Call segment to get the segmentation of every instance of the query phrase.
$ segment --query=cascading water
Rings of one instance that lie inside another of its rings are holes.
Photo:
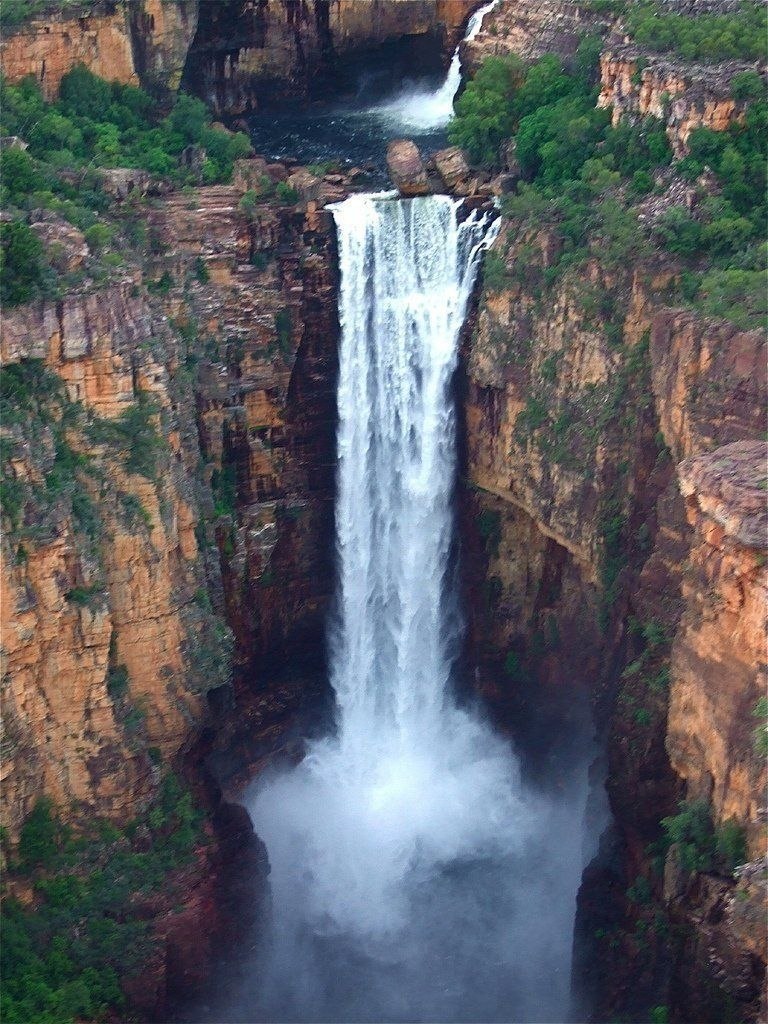
[[[447,125],[453,115],[453,103],[461,83],[460,43],[455,48],[446,78],[438,90],[412,89],[404,92],[396,98],[374,108],[376,113],[392,120],[411,130],[426,131],[438,129]],[[473,40],[481,30],[485,15],[496,7],[500,0],[492,0],[479,8],[470,18],[462,41],[467,42]]]
[[[496,231],[487,213],[462,216],[461,203],[443,195],[405,201],[383,194],[352,197],[333,208],[338,230],[341,271],[337,529],[339,565],[338,615],[332,631],[331,669],[338,710],[337,734],[312,745],[297,768],[259,783],[248,801],[255,828],[266,844],[271,867],[271,924],[250,982],[218,1019],[252,1021],[565,1021],[571,936],[578,882],[586,854],[578,844],[586,794],[586,769],[571,773],[557,801],[525,796],[511,748],[481,718],[455,705],[450,686],[460,635],[454,568],[455,417],[451,390],[459,332],[481,253]]]

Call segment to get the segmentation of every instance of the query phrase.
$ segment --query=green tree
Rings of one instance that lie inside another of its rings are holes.
[[[111,89],[109,83],[95,75],[82,64],[78,64],[62,78],[60,89],[60,104],[64,113],[81,117],[86,117],[98,122],[104,117],[111,103]]]
[[[500,58],[491,56],[483,64],[457,101],[456,106],[456,116],[449,128],[449,140],[465,149],[472,161],[489,166],[497,166],[499,159],[499,149],[503,141],[511,136],[515,123],[513,100],[515,91],[523,83],[524,75],[522,62],[516,57]]]
[[[42,245],[37,235],[24,223],[19,220],[0,224],[0,301],[11,307],[30,301],[33,297],[42,279]]]
[[[17,202],[23,199],[40,186],[40,178],[36,170],[34,162],[27,152],[19,148],[11,147],[0,151],[0,181],[11,199]]]
[[[56,853],[59,827],[52,813],[52,802],[47,798],[40,798],[22,826],[19,839],[18,849],[20,860],[26,869],[34,868],[49,862]]]

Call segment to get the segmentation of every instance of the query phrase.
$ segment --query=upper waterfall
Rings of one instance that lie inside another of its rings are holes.
[[[447,125],[453,115],[453,103],[461,85],[461,42],[455,48],[446,77],[438,89],[434,90],[416,89],[406,90],[399,96],[375,107],[376,112],[402,124],[405,129],[421,131],[438,129]],[[462,42],[472,41],[480,31],[485,15],[497,6],[499,0],[490,0],[470,16]]]

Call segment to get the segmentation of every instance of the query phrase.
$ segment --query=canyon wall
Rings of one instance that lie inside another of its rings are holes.
[[[675,156],[682,157],[687,153],[686,143],[691,132],[700,127],[722,132],[731,124],[743,118],[745,103],[734,99],[730,88],[733,76],[753,66],[735,61],[717,65],[698,65],[648,53],[637,46],[611,43],[601,56],[601,89],[597,106],[611,109],[614,125],[623,119],[636,120],[650,115],[664,121]]]
[[[629,268],[595,256],[575,273],[546,274],[558,249],[550,231],[505,221],[494,248],[505,264],[505,283],[486,290],[464,351],[465,481],[463,508],[467,589],[475,679],[503,722],[524,720],[531,702],[555,708],[564,691],[588,691],[608,747],[607,785],[616,822],[611,864],[588,873],[580,901],[591,922],[592,962],[610,963],[591,995],[598,1019],[615,1012],[641,1012],[654,998],[695,1019],[710,1020],[729,1001],[749,1021],[757,1015],[765,963],[751,936],[765,896],[759,865],[765,834],[765,765],[755,748],[755,706],[765,687],[766,447],[762,432],[766,394],[766,336],[665,307],[662,293],[676,267],[639,262]],[[638,942],[625,932],[647,918],[625,895],[637,877],[654,879],[649,850],[659,839],[661,817],[675,814],[680,798],[709,803],[716,829],[737,822],[756,868],[748,887],[716,874],[696,890],[683,874],[674,885],[655,875],[658,903],[685,935],[696,935],[696,920],[713,920],[711,943],[687,941],[674,953],[666,939]],[[712,915],[717,904],[750,906],[752,926]]]
[[[63,11],[55,9],[4,31],[0,46],[0,64],[8,81],[14,83],[28,75],[34,75],[47,99],[56,99],[62,77],[77,64],[84,64],[94,73],[106,79],[155,88],[177,88],[197,23],[198,0],[100,0]]]
[[[160,763],[176,763],[214,711],[228,705],[233,662],[240,687],[265,675],[290,647],[296,665],[322,656],[322,619],[330,588],[336,339],[335,258],[329,214],[267,203],[246,215],[238,206],[245,186],[184,191],[154,204],[149,219],[153,251],[144,265],[107,287],[70,292],[63,300],[16,308],[3,318],[2,358],[21,388],[3,420],[7,494],[3,543],[3,620],[5,699],[3,816],[12,838],[40,794],[50,795],[66,816],[100,815],[121,820],[145,806],[157,790]]]
[[[333,95],[335,66],[340,59],[353,52],[366,52],[407,37],[433,40],[436,54],[452,50],[471,11],[478,6],[477,0],[331,0],[262,0],[258,4],[237,0],[208,3],[190,0],[98,0],[64,12],[54,9],[6,30],[0,43],[0,65],[11,84],[30,74],[37,79],[47,99],[55,99],[63,76],[80,62],[101,77],[158,91],[178,89],[184,76],[184,87],[203,96],[220,115],[241,114],[273,102],[292,102],[318,85],[314,80],[321,75],[322,87]]]

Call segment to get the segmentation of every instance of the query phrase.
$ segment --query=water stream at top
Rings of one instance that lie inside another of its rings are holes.
[[[446,78],[437,91],[422,88],[406,89],[397,97],[371,108],[371,112],[396,124],[402,129],[420,132],[433,131],[445,127],[453,116],[453,103],[461,85],[461,42],[455,48]],[[500,0],[490,0],[470,17],[462,42],[472,41],[481,30],[485,15],[496,7]]]
[[[460,44],[456,46],[447,74],[439,84],[410,83],[396,93],[374,103],[360,95],[353,106],[306,110],[295,114],[287,112],[254,116],[250,121],[252,138],[256,151],[277,159],[292,157],[306,163],[337,161],[341,156],[358,165],[372,164],[380,169],[374,180],[385,181],[385,156],[387,143],[394,138],[408,136],[427,149],[439,149],[447,144],[445,130],[453,114],[453,102],[461,84]],[[470,17],[463,41],[473,40],[481,29],[484,17],[501,0],[493,0],[481,7]]]

